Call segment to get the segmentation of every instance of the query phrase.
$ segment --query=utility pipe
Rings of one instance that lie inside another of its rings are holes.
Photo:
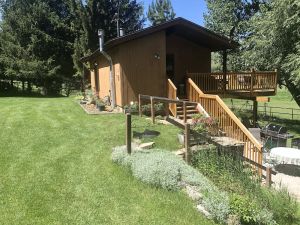
[[[116,102],[115,85],[115,75],[113,63],[112,58],[103,50],[104,40],[104,30],[100,29],[98,30],[99,44],[99,49],[101,54],[109,61],[110,65],[110,90],[111,104],[112,108],[115,108]]]

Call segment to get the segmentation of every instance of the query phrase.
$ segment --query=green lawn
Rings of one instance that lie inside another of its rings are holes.
[[[133,178],[129,171],[112,163],[110,159],[112,146],[124,144],[125,124],[123,115],[94,116],[85,114],[81,108],[70,98],[19,98],[0,98],[0,224],[213,224],[196,211],[194,203],[181,192],[172,192],[147,186]],[[133,122],[134,130],[153,129],[160,131],[161,135],[155,140],[159,148],[175,149],[179,147],[176,138],[177,129],[172,126],[157,125],[153,126],[147,120],[134,117]]]

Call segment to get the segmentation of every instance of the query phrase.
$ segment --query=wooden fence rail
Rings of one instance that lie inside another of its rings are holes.
[[[199,102],[210,116],[218,120],[219,127],[227,136],[244,143],[244,157],[245,157],[261,165],[262,165],[262,146],[254,137],[249,131],[234,114],[222,100],[218,95],[212,95],[204,94],[199,87],[195,84],[190,77],[187,81],[187,96],[190,101],[195,102]],[[256,166],[255,170],[256,169],[261,176],[261,168]]]

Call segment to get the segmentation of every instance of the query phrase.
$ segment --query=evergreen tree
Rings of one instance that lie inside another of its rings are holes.
[[[80,26],[80,33],[77,37],[75,43],[74,55],[73,55],[75,66],[79,74],[83,74],[83,67],[79,60],[82,57],[94,51],[99,48],[98,33],[98,29],[103,29],[105,32],[105,37],[106,41],[111,39],[117,37],[117,20],[119,19],[120,26],[124,29],[125,33],[129,33],[138,30],[142,28],[145,20],[143,14],[143,5],[135,0],[88,0],[86,4],[80,3],[80,10],[78,10],[78,18],[80,18],[80,22],[78,23]]]
[[[2,53],[0,56],[0,61],[4,66],[4,74],[12,79],[23,80],[32,80],[36,85],[45,87],[46,92],[52,90],[56,93],[65,78],[71,78],[74,73],[72,60],[74,37],[75,39],[72,23],[72,17],[70,9],[71,1],[55,0],[48,0],[40,1],[28,0],[25,2],[21,0],[7,0],[2,2],[3,16],[3,20],[1,25],[2,31],[0,39],[2,43]]]
[[[170,20],[174,19],[176,15],[174,11],[171,3],[170,0],[154,0],[156,1],[152,1],[152,2],[148,9],[147,16],[152,25],[156,25],[167,21]]]

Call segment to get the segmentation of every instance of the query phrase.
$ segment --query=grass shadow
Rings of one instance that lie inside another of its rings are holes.
[[[67,96],[65,96],[60,94],[52,95],[43,95],[37,92],[31,91],[33,92],[23,91],[6,91],[0,90],[0,97],[18,97],[35,98],[62,98]]]

